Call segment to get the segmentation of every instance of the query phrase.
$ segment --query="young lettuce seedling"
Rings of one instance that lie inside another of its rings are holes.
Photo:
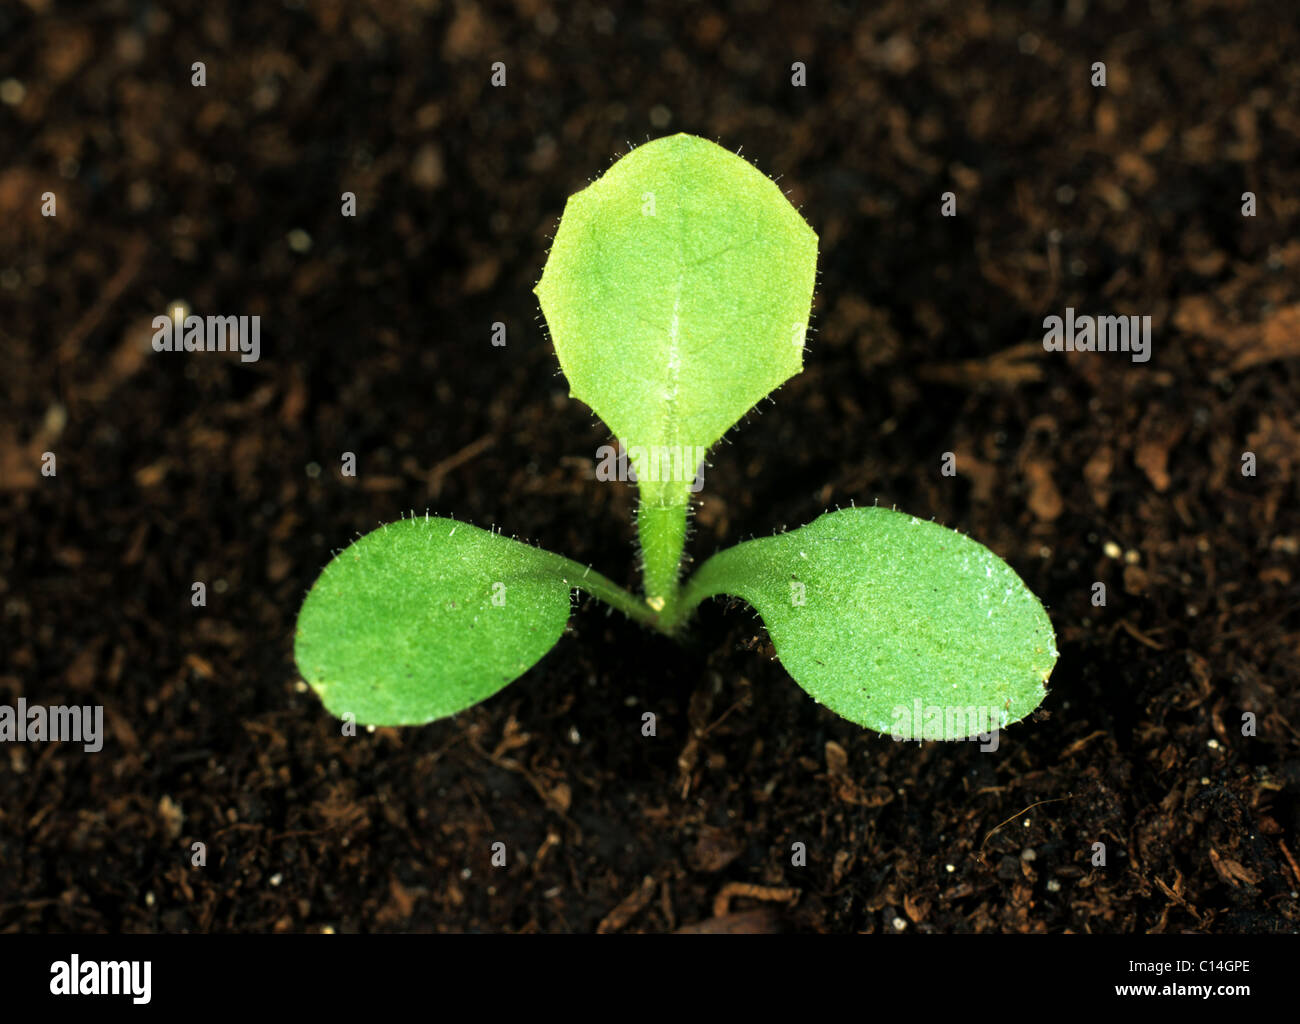
[[[1010,567],[980,543],[936,524],[875,506],[826,513],[806,527],[719,551],[683,583],[680,578],[696,453],[708,450],[757,402],[800,370],[815,275],[817,237],[772,181],[743,159],[702,138],[679,134],[638,147],[568,201],[537,291],[572,396],[584,401],[626,445],[640,488],[637,518],[645,593],[639,598],[583,564],[455,520],[427,515],[389,524],[357,540],[330,561],[306,598],[297,623],[295,653],[300,672],[333,714],[376,726],[420,724],[454,714],[490,697],[537,663],[555,645],[567,622],[575,588],[672,637],[704,599],[718,595],[738,596],[759,612],[786,671],[818,702],[863,727],[909,739],[960,739],[1020,720],[1040,704],[1058,651],[1045,609]]]

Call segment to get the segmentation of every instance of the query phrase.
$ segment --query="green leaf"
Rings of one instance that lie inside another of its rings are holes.
[[[811,696],[841,716],[876,731],[908,739],[963,739],[1021,720],[1041,703],[1057,653],[1053,628],[1041,604],[1009,566],[977,541],[936,524],[881,508],[857,508],[825,514],[808,526],[777,536],[743,543],[709,558],[685,588],[688,607],[719,593],[740,597],[759,611],[785,669]]]
[[[654,493],[663,504],[684,503],[700,457],[759,400],[800,370],[816,266],[817,236],[772,181],[744,159],[704,139],[680,133],[645,144],[617,161],[600,179],[568,200],[542,277],[536,290],[572,395],[589,405],[627,446],[644,496]],[[689,468],[651,471],[648,452],[680,452]]]
[[[351,713],[359,724],[380,726],[421,724],[459,712],[493,695],[540,660],[557,643],[570,614],[570,584],[556,565],[564,560],[526,544],[446,518],[426,517],[392,523],[360,538],[333,558],[311,589],[299,614],[294,653],[300,672],[335,716]]]

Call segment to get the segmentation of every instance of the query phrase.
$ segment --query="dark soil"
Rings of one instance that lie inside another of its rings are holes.
[[[0,786],[0,931],[308,930],[1295,931],[1300,923],[1300,402],[1300,31],[1293,3],[881,3],[864,15],[838,5],[738,3],[734,11],[543,3],[59,3],[28,0],[0,8],[0,701],[105,705],[107,740],[97,755],[70,744],[4,744]],[[413,509],[494,525],[635,584],[631,487],[595,481],[591,466],[606,429],[568,395],[531,293],[564,200],[634,143],[680,129],[720,140],[780,180],[822,239],[808,367],[715,450],[690,547],[696,557],[852,502],[889,504],[969,533],[1008,560],[1049,607],[1062,653],[1043,710],[985,755],[973,744],[899,744],[839,719],[810,700],[774,660],[760,622],[743,607],[707,606],[682,647],[585,603],[555,651],[499,696],[449,722],[347,737],[296,675],[291,645],[298,604],[334,549]],[[201,313],[262,316],[262,359],[153,353],[150,320],[180,300]],[[1154,356],[1044,353],[1042,319],[1066,310],[1152,316]],[[643,711],[658,714],[659,736],[641,737]],[[791,87],[791,62],[807,63],[807,87]],[[493,842],[507,844],[508,867],[489,865]],[[207,607],[191,606],[192,582],[207,582]],[[357,454],[358,476],[340,475],[341,453]],[[340,216],[342,192],[356,193],[357,217]],[[509,70],[505,89],[488,84],[496,60]],[[56,453],[57,477],[41,476],[42,452]],[[956,452],[958,477],[940,474],[943,453]]]

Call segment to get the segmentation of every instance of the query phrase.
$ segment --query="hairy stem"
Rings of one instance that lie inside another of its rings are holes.
[[[643,493],[637,510],[637,526],[640,544],[646,604],[657,614],[658,626],[663,632],[671,634],[679,624],[679,576],[685,542],[687,515],[689,504],[684,495],[679,503],[668,497],[663,500],[650,499]]]
[[[551,552],[543,552],[553,560],[556,570],[570,586],[585,592],[646,626],[664,631],[658,614],[644,601],[598,572],[577,562]]]
[[[728,572],[731,552],[735,551],[735,547],[725,549],[706,560],[687,581],[681,591],[679,606],[682,621],[689,617],[700,603],[709,598],[727,593],[735,594],[734,576]]]
[[[679,580],[684,549],[689,508],[689,492],[684,485],[642,488],[637,513],[637,526],[642,559],[644,598],[636,596],[603,575],[562,556],[546,552],[554,561],[555,568],[570,585],[585,592],[643,624],[671,636],[680,628],[699,599],[689,604],[683,603]]]

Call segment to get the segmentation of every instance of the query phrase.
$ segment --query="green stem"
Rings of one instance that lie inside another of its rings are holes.
[[[659,629],[671,635],[680,624],[679,577],[685,542],[689,500],[674,501],[675,495],[664,499],[647,498],[643,492],[637,511],[637,526],[640,543],[646,604],[657,613]]]
[[[638,597],[598,572],[557,554],[545,552],[558,572],[570,586],[582,590],[642,624],[671,636],[676,633],[698,601],[683,603],[679,578],[685,542],[690,495],[683,487],[680,494],[660,492],[648,499],[643,491],[638,507],[637,522],[642,558],[645,598]]]
[[[737,549],[733,547],[718,553],[706,560],[687,581],[681,592],[679,603],[683,620],[691,614],[699,604],[708,598],[728,593],[735,594],[735,574],[727,572],[730,553]]]
[[[652,628],[663,630],[659,615],[641,599],[598,572],[577,562],[551,552],[542,552],[552,559],[556,569],[570,586],[583,591],[641,623]]]

